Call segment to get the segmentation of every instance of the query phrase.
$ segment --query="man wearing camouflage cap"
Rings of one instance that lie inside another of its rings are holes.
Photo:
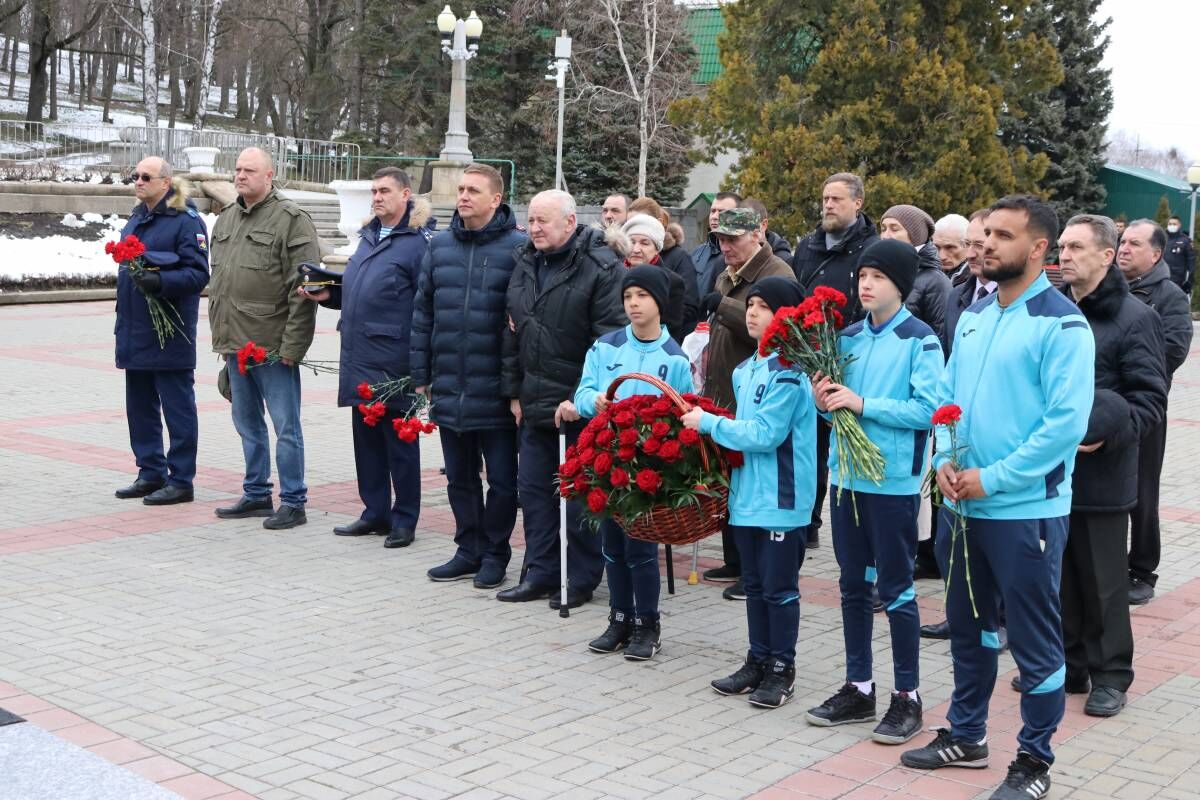
[[[746,325],[747,297],[755,282],[775,275],[795,282],[795,276],[789,264],[773,254],[771,245],[765,242],[759,213],[750,208],[740,207],[719,212],[717,227],[712,230],[724,257],[725,269],[717,277],[714,290],[702,301],[702,314],[710,319],[711,324],[704,394],[719,404],[733,410],[735,405],[732,383],[732,370],[756,352],[757,342],[748,333]],[[724,593],[725,599],[745,599],[740,580],[741,562],[732,537],[727,531],[722,533],[725,566],[716,569],[726,580],[738,577],[738,582]]]

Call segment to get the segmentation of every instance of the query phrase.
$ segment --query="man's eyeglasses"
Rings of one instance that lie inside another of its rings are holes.
[[[148,173],[143,173],[133,172],[130,177],[133,182],[138,182],[139,180],[143,182],[149,182],[153,180],[161,179],[166,176],[153,175]]]

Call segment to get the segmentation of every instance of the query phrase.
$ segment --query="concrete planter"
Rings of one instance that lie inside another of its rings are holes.
[[[215,161],[220,152],[219,148],[214,147],[192,146],[183,149],[188,161],[189,169],[192,173],[207,174],[215,174]]]
[[[338,253],[351,256],[357,248],[360,237],[358,233],[364,223],[371,215],[371,181],[333,181],[328,185],[337,195],[339,202],[340,216],[337,228],[349,241],[347,245],[338,249]]]

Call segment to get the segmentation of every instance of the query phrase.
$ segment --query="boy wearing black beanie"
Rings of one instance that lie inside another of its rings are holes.
[[[896,240],[881,240],[865,249],[858,264],[858,296],[869,316],[839,332],[838,353],[851,357],[841,386],[819,375],[814,386],[818,411],[827,416],[844,407],[858,415],[864,432],[885,458],[884,478],[880,484],[842,471],[836,447],[830,453],[832,539],[840,571],[841,602],[847,666],[846,682],[838,692],[805,715],[810,725],[827,726],[876,721],[876,698],[872,670],[872,588],[877,588],[890,624],[895,683],[889,708],[871,737],[884,744],[899,744],[912,738],[922,727],[922,706],[919,694],[919,619],[912,577],[917,544],[917,518],[929,433],[944,362],[936,333],[904,308],[903,299],[913,287],[919,258],[912,246]]]

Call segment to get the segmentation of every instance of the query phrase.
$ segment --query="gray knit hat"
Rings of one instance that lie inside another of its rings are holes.
[[[918,207],[911,205],[897,205],[890,208],[880,217],[881,221],[888,218],[896,219],[906,231],[912,245],[919,248],[929,241],[934,231],[934,222],[930,215]]]

